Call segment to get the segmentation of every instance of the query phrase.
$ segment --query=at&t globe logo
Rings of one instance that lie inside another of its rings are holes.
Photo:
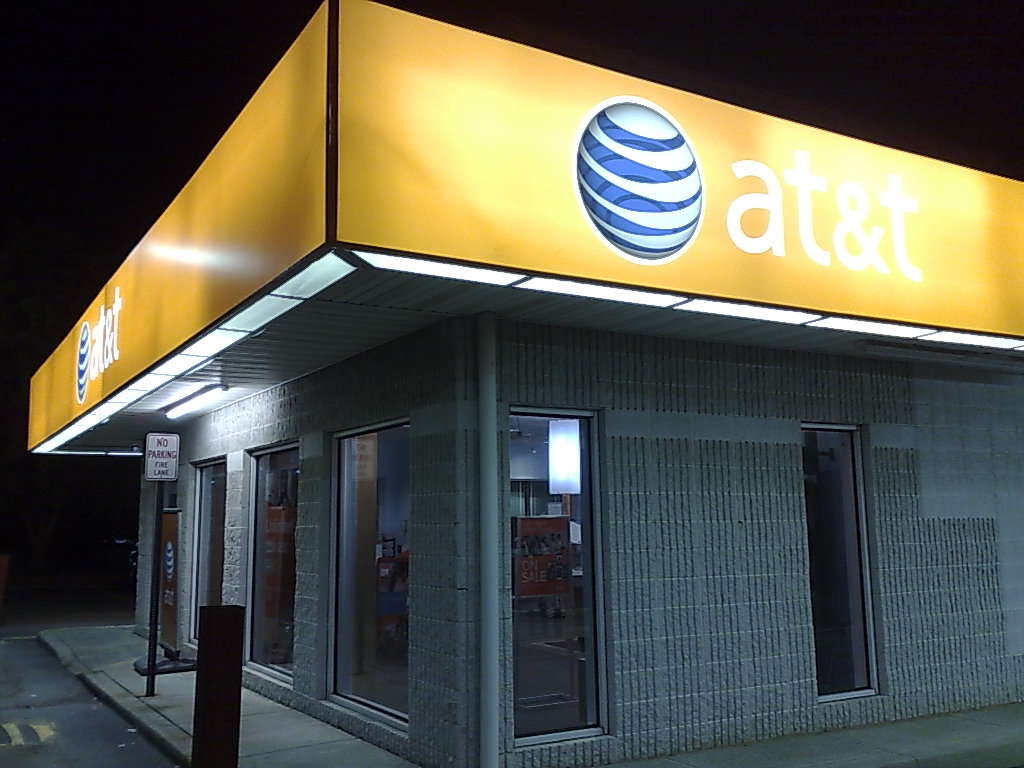
[[[120,358],[119,337],[120,314],[123,306],[120,288],[116,287],[114,291],[114,297],[110,307],[101,304],[95,323],[91,325],[88,321],[83,321],[79,331],[76,354],[75,387],[77,402],[81,404],[85,399],[89,383],[98,378],[103,371]]]
[[[88,322],[83,322],[80,331],[77,352],[76,383],[77,402],[83,403],[89,381],[89,358],[91,339],[90,327]]]
[[[173,578],[175,562],[175,551],[172,542],[168,541],[165,543],[164,556],[164,577],[168,582]]]
[[[637,98],[622,97],[598,105],[588,117],[578,144],[576,170],[580,202],[598,234],[617,253],[628,260],[644,264],[662,264],[680,256],[698,233],[704,214],[704,194],[700,169],[687,137],[671,117],[653,104]]]

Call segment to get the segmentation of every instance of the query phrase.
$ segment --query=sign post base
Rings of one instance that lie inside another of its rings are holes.
[[[142,676],[147,676],[192,671],[196,669],[196,659],[183,657],[174,658],[166,657],[157,659],[151,668],[149,664],[148,656],[140,656],[133,664],[135,671]]]

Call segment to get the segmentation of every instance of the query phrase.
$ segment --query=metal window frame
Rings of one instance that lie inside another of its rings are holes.
[[[256,553],[257,539],[257,509],[259,502],[257,495],[259,480],[258,466],[261,458],[270,455],[295,450],[298,454],[298,463],[301,472],[302,456],[299,440],[287,440],[273,445],[247,451],[248,465],[248,491],[249,507],[247,515],[247,550],[248,554],[246,596],[248,618],[246,622],[244,656],[246,667],[278,682],[293,686],[294,671],[261,663],[252,658],[253,648],[253,627],[255,620]]]
[[[806,431],[844,432],[851,435],[851,448],[854,489],[854,511],[857,517],[858,553],[860,560],[860,579],[867,662],[868,684],[865,688],[822,695],[816,694],[817,703],[825,703],[880,695],[878,659],[878,633],[876,627],[874,604],[874,566],[872,555],[871,529],[867,521],[871,512],[867,490],[867,465],[865,461],[865,426],[855,424],[836,424],[820,422],[801,422],[801,438]],[[804,497],[805,513],[806,517],[806,498]],[[817,686],[817,673],[814,677]]]
[[[508,407],[506,419],[518,416],[531,416],[547,418],[576,418],[588,420],[587,448],[589,455],[588,467],[591,502],[591,523],[590,527],[593,569],[594,631],[595,648],[594,654],[596,686],[595,701],[598,725],[551,733],[526,736],[513,736],[514,749],[546,744],[555,744],[582,738],[603,736],[610,733],[611,712],[608,695],[610,688],[608,649],[611,645],[607,632],[606,609],[606,591],[604,587],[604,517],[601,505],[601,478],[599,468],[600,429],[602,425],[599,411],[591,409],[536,407],[516,404]],[[502,464],[502,504],[507,519],[509,507],[510,481],[508,432],[505,428],[505,460]],[[505,641],[513,651],[514,641],[511,613],[504,632]],[[507,562],[512,562],[507,530],[501,547]],[[514,698],[514,686],[510,679],[508,688]]]
[[[192,530],[191,572],[189,588],[190,592],[190,600],[189,636],[188,643],[194,645],[198,642],[198,632],[200,569],[203,565],[200,559],[202,544],[202,511],[202,501],[203,495],[201,485],[202,472],[220,464],[224,464],[225,472],[225,496],[227,491],[226,485],[227,471],[227,456],[222,456],[192,464],[193,477]]]
[[[351,579],[351,565],[343,556],[348,540],[353,538],[348,531],[341,496],[343,492],[343,482],[341,461],[343,456],[341,447],[344,440],[400,427],[407,427],[412,435],[412,421],[406,416],[349,429],[338,430],[331,433],[331,478],[330,553],[331,563],[329,571],[330,575],[327,593],[328,605],[328,640],[326,646],[326,694],[329,701],[361,716],[377,721],[404,732],[408,730],[409,712],[399,712],[367,699],[337,690],[338,666],[339,619],[347,613],[351,616],[352,606],[343,609],[340,602],[351,603],[350,599],[341,595],[339,587],[342,578]]]

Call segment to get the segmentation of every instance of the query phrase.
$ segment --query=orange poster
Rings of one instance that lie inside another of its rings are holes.
[[[519,517],[514,519],[513,540],[513,557],[515,565],[515,596],[529,597],[567,594],[571,568],[569,560],[569,518],[564,516],[544,516],[540,517]]]

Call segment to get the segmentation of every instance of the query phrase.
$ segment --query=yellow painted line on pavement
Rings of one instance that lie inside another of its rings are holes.
[[[54,723],[45,723],[33,724],[26,726],[20,726],[15,723],[0,723],[0,729],[5,732],[9,740],[7,743],[0,742],[0,747],[13,746],[23,746],[34,742],[30,739],[27,743],[22,728],[30,728],[35,734],[38,743],[42,744],[56,737],[57,732]]]
[[[18,746],[24,744],[24,740],[16,724],[12,723],[3,723],[2,727],[7,734],[9,738],[11,746]]]
[[[52,723],[48,723],[44,724],[34,724],[30,726],[35,732],[41,744],[42,743],[53,738],[56,734],[56,730]]]

